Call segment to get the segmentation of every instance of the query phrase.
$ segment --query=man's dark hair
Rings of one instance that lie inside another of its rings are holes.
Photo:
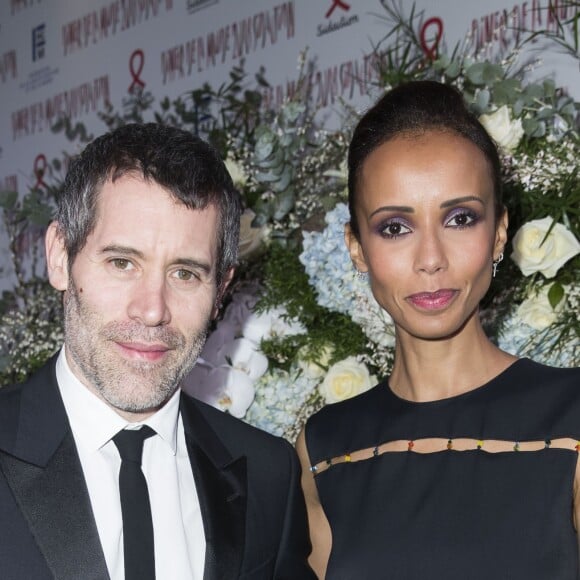
[[[503,214],[501,178],[501,167],[497,147],[475,115],[470,112],[460,92],[452,86],[434,81],[413,81],[401,84],[384,94],[376,104],[366,112],[357,124],[350,143],[348,157],[348,193],[352,232],[358,239],[359,231],[356,215],[356,200],[362,166],[370,154],[381,145],[396,137],[405,136],[418,136],[430,131],[437,131],[454,133],[470,141],[483,153],[489,164],[491,177],[493,182],[496,220]]]
[[[165,189],[179,202],[191,209],[201,210],[213,204],[219,212],[217,283],[221,284],[226,273],[237,262],[241,205],[240,197],[224,164],[217,151],[202,139],[182,129],[154,123],[128,124],[95,139],[70,163],[62,191],[57,200],[56,220],[66,248],[70,266],[85,244],[96,223],[97,202],[101,188],[109,179],[113,181],[127,174],[133,174],[156,183]]]

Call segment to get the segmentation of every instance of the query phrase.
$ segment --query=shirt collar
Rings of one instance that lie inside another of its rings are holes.
[[[130,423],[118,414],[107,404],[88,389],[73,373],[66,358],[64,345],[56,361],[56,373],[58,385],[76,442],[92,452],[96,452],[111,440],[116,433],[125,428],[134,429],[141,425],[148,425],[155,431],[168,446],[172,454],[176,455],[177,439],[177,427],[179,412],[180,388],[176,391],[163,407],[144,421],[136,423]]]

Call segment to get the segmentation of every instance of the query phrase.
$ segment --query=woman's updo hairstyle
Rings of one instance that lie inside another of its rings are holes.
[[[374,106],[367,111],[357,124],[350,143],[348,155],[348,200],[351,219],[351,231],[359,239],[359,228],[356,215],[356,203],[361,171],[366,158],[379,146],[396,137],[420,135],[433,130],[458,134],[473,143],[484,155],[489,163],[494,190],[496,221],[503,214],[501,183],[501,168],[497,147],[475,115],[469,111],[460,92],[452,86],[433,81],[412,81],[400,85],[387,92]]]

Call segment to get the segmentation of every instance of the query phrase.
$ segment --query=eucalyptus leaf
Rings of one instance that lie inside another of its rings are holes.
[[[550,288],[548,292],[548,298],[549,302],[554,310],[562,300],[565,294],[563,286],[559,282],[555,282]]]
[[[284,170],[277,181],[273,184],[274,190],[281,192],[286,190],[290,184],[292,180],[294,175],[294,171],[290,165],[285,165]]]
[[[539,120],[552,118],[554,114],[554,109],[551,107],[548,106],[540,108],[540,109],[537,113],[536,118]]]
[[[519,98],[513,103],[512,107],[513,115],[516,117],[520,117],[523,111],[524,106],[524,102],[523,99]]]
[[[450,65],[445,69],[445,73],[448,78],[453,79],[457,78],[460,75],[461,71],[461,64],[459,61],[455,60],[450,63]]]
[[[540,122],[533,118],[527,118],[522,120],[522,125],[524,132],[527,136],[533,136],[535,133]]]
[[[276,220],[280,220],[284,218],[293,208],[295,204],[295,196],[294,191],[291,189],[284,192],[284,193],[276,198],[276,206],[273,218]]]
[[[524,93],[532,100],[541,99],[544,97],[544,90],[542,85],[537,83],[531,83],[524,89]]]
[[[466,69],[465,73],[469,81],[476,85],[484,85],[484,74],[486,63],[476,62],[470,66]]]
[[[520,88],[520,83],[515,79],[505,79],[496,83],[493,88],[494,95],[494,99],[498,105],[510,104],[517,100]]]
[[[555,94],[556,90],[556,86],[554,81],[551,79],[547,79],[543,81],[544,94],[549,98],[552,98]]]
[[[490,97],[490,93],[488,89],[483,89],[477,92],[475,103],[481,113],[486,112],[489,104]]]
[[[437,70],[445,70],[450,66],[451,62],[451,61],[450,57],[446,54],[442,54],[441,56],[436,59],[433,63],[433,67]]]
[[[482,76],[483,82],[488,85],[492,85],[498,80],[502,78],[504,73],[503,68],[499,65],[494,64],[487,62],[484,65]]]

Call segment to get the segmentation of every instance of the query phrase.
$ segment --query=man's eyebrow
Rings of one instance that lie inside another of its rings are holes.
[[[464,196],[462,197],[454,198],[441,203],[440,208],[446,208],[462,203],[470,201],[476,201],[480,203],[485,206],[483,199],[477,196]]]
[[[171,265],[175,265],[184,266],[196,270],[200,270],[209,275],[212,271],[211,264],[204,261],[197,260],[192,258],[177,258],[172,260]],[[135,257],[141,259],[145,258],[143,252],[131,247],[119,245],[110,245],[105,247],[101,251],[102,254],[117,254],[129,257]]]
[[[377,209],[371,213],[370,217],[371,217],[378,213],[385,211],[392,211],[408,213],[414,213],[414,209],[409,206],[382,206]]]
[[[103,247],[100,251],[100,253],[105,254],[121,254],[127,256],[134,256],[140,258],[144,258],[144,254],[138,250],[134,248],[127,246],[113,244]]]
[[[200,270],[209,275],[212,271],[212,267],[209,263],[189,258],[178,258],[172,261],[172,265],[184,266],[194,270]]]

